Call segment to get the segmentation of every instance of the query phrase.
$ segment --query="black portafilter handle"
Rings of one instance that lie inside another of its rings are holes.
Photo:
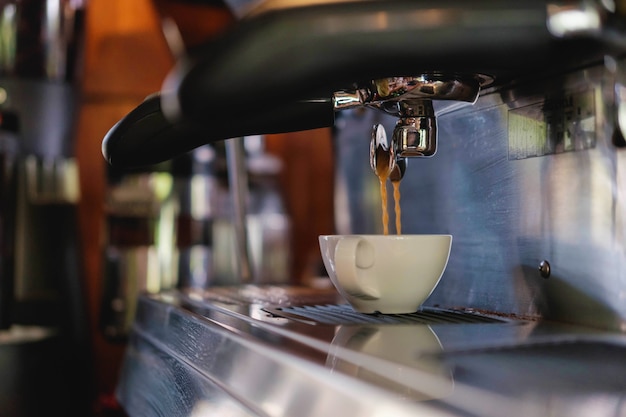
[[[332,126],[334,122],[334,112],[330,99],[322,100],[299,101],[283,108],[266,111],[259,110],[247,115],[234,114],[229,116],[221,115],[214,117],[208,111],[205,123],[195,123],[187,120],[171,121],[162,113],[160,93],[155,93],[147,98],[109,130],[102,143],[102,152],[109,164],[115,167],[127,168],[153,165],[176,157],[205,144],[226,139],[259,134],[271,134],[298,131]]]

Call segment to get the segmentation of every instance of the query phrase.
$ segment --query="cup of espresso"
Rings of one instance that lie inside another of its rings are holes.
[[[339,292],[352,306],[356,311],[366,313],[402,314],[415,312],[434,290],[446,268],[452,244],[452,235],[323,235],[319,237],[320,248],[324,264],[331,280]]]

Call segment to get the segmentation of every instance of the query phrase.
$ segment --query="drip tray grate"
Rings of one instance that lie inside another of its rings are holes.
[[[355,324],[454,324],[477,323],[503,323],[505,320],[468,311],[448,310],[429,307],[424,307],[417,312],[406,314],[383,314],[379,313],[367,314],[354,311],[350,305],[346,304],[333,305],[295,306],[286,307],[264,308],[264,310],[274,316],[314,324],[318,323],[334,325]]]

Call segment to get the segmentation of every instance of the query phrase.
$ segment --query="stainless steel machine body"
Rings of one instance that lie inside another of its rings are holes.
[[[356,314],[323,277],[307,286],[240,285],[171,291],[140,298],[117,395],[129,415],[382,416],[452,415],[459,416],[618,416],[625,415],[626,281],[623,91],[624,69],[623,54],[576,55],[576,44],[551,44],[548,49],[536,48],[540,62],[530,60],[535,43],[522,41],[527,31],[506,30],[506,26],[528,21],[551,25],[551,37],[567,36],[568,27],[558,25],[560,12],[583,10],[597,2],[534,3],[523,18],[508,20],[482,25],[473,11],[464,14],[446,1],[445,6],[419,9],[414,15],[388,15],[405,23],[429,10],[433,28],[440,24],[441,45],[424,42],[424,56],[443,66],[466,63],[460,70],[482,73],[480,64],[508,64],[517,71],[500,73],[504,80],[484,87],[476,102],[433,101],[437,135],[437,154],[429,158],[408,160],[401,187],[403,233],[443,233],[455,236],[449,262],[440,283],[418,312],[402,315]],[[335,195],[338,233],[381,233],[380,189],[369,165],[369,139],[374,123],[393,128],[397,118],[372,108],[343,111],[334,118],[336,173]],[[181,81],[152,116],[178,103],[183,119],[180,132],[200,132],[203,105],[213,111],[208,92],[225,93],[217,85],[235,59],[221,66],[202,59]],[[514,60],[506,63],[483,51],[472,57],[453,47],[445,35],[457,32],[447,19],[460,16],[469,37],[474,27],[512,36],[494,52]],[[135,151],[143,163],[168,154],[162,149],[139,155],[147,137],[157,134],[159,144],[167,144],[165,130],[145,130],[133,137],[120,128],[107,137],[104,156],[113,164],[132,160]],[[252,56],[236,35],[210,50],[226,58]],[[585,42],[598,39],[592,18],[574,36],[582,52],[600,52]],[[340,39],[356,49],[371,33],[354,17],[359,36]],[[288,89],[269,99],[266,107],[279,109],[278,99],[303,99]],[[245,80],[231,88],[270,90],[273,80],[252,86]],[[202,140],[195,136],[168,149],[173,154]],[[309,64],[323,76],[326,67],[302,60],[293,71]],[[505,2],[475,2],[487,11]],[[139,111],[122,123],[143,123]],[[341,7],[323,23],[339,22]],[[338,77],[359,72],[349,65]],[[295,106],[284,113],[292,115],[307,108]],[[374,10],[378,1],[360,2]],[[331,27],[335,34],[342,34],[340,25]],[[194,93],[192,79],[202,87]],[[227,134],[218,126],[217,137]],[[386,69],[382,63],[373,74]]]
[[[390,316],[359,314],[336,298],[335,291],[307,290],[279,287],[242,286],[210,290],[206,292],[176,292],[141,298],[117,391],[118,397],[130,415],[324,416],[328,415],[377,416],[501,416],[566,416],[619,416],[624,414],[624,367],[622,359],[626,348],[624,334],[542,321],[527,321],[480,314],[468,311],[425,308],[413,314]],[[304,303],[301,307],[289,306],[289,302]]]
[[[431,303],[446,306],[463,306],[524,316],[543,317],[582,324],[623,329],[626,315],[623,286],[625,273],[623,172],[624,154],[613,141],[615,134],[620,135],[614,112],[614,72],[602,65],[547,79],[532,81],[507,90],[497,90],[483,95],[476,104],[442,108],[438,114],[440,140],[438,153],[434,158],[411,160],[401,184],[403,233],[450,233],[455,238],[444,279],[431,297]],[[369,113],[354,113],[338,119],[337,145],[339,157],[336,199],[340,233],[372,233],[381,231],[378,179],[372,175],[367,164],[368,150],[359,145],[373,123],[382,122],[392,126],[395,121]]]
[[[438,116],[441,139],[436,158],[412,160],[401,183],[404,233],[451,233],[455,238],[448,267],[438,286],[417,317],[355,314],[332,289],[239,286],[167,293],[141,299],[118,390],[119,398],[131,415],[257,415],[287,415],[310,416],[344,414],[357,416],[446,415],[494,416],[505,415],[623,415],[626,386],[622,361],[626,348],[624,329],[624,239],[623,152],[611,141],[616,125],[612,109],[614,72],[602,65],[547,80],[484,94],[475,105],[440,109]],[[343,213],[339,232],[380,232],[380,209],[377,178],[370,172],[364,135],[374,122],[389,123],[377,113],[354,113],[340,117],[337,124],[338,180],[338,213]]]

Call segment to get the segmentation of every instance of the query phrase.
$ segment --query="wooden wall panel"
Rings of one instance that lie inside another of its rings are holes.
[[[330,128],[267,136],[268,151],[280,157],[283,162],[283,168],[280,179],[283,194],[292,224],[292,274],[295,281],[305,281],[318,275],[322,263],[318,243],[318,235],[323,234],[332,234],[334,230],[333,188],[334,180],[334,159]]]
[[[105,162],[101,153],[102,140],[108,130],[121,118],[142,101],[145,96],[160,89],[163,79],[174,63],[162,36],[156,13],[149,0],[90,0],[87,11],[84,68],[82,76],[83,103],[79,115],[76,151],[80,169],[81,195],[79,215],[86,281],[85,288],[91,328],[96,384],[96,394],[99,398],[95,407],[99,409],[112,399],[125,346],[106,342],[98,329],[99,306],[101,297],[102,275],[103,207],[105,188]]]

